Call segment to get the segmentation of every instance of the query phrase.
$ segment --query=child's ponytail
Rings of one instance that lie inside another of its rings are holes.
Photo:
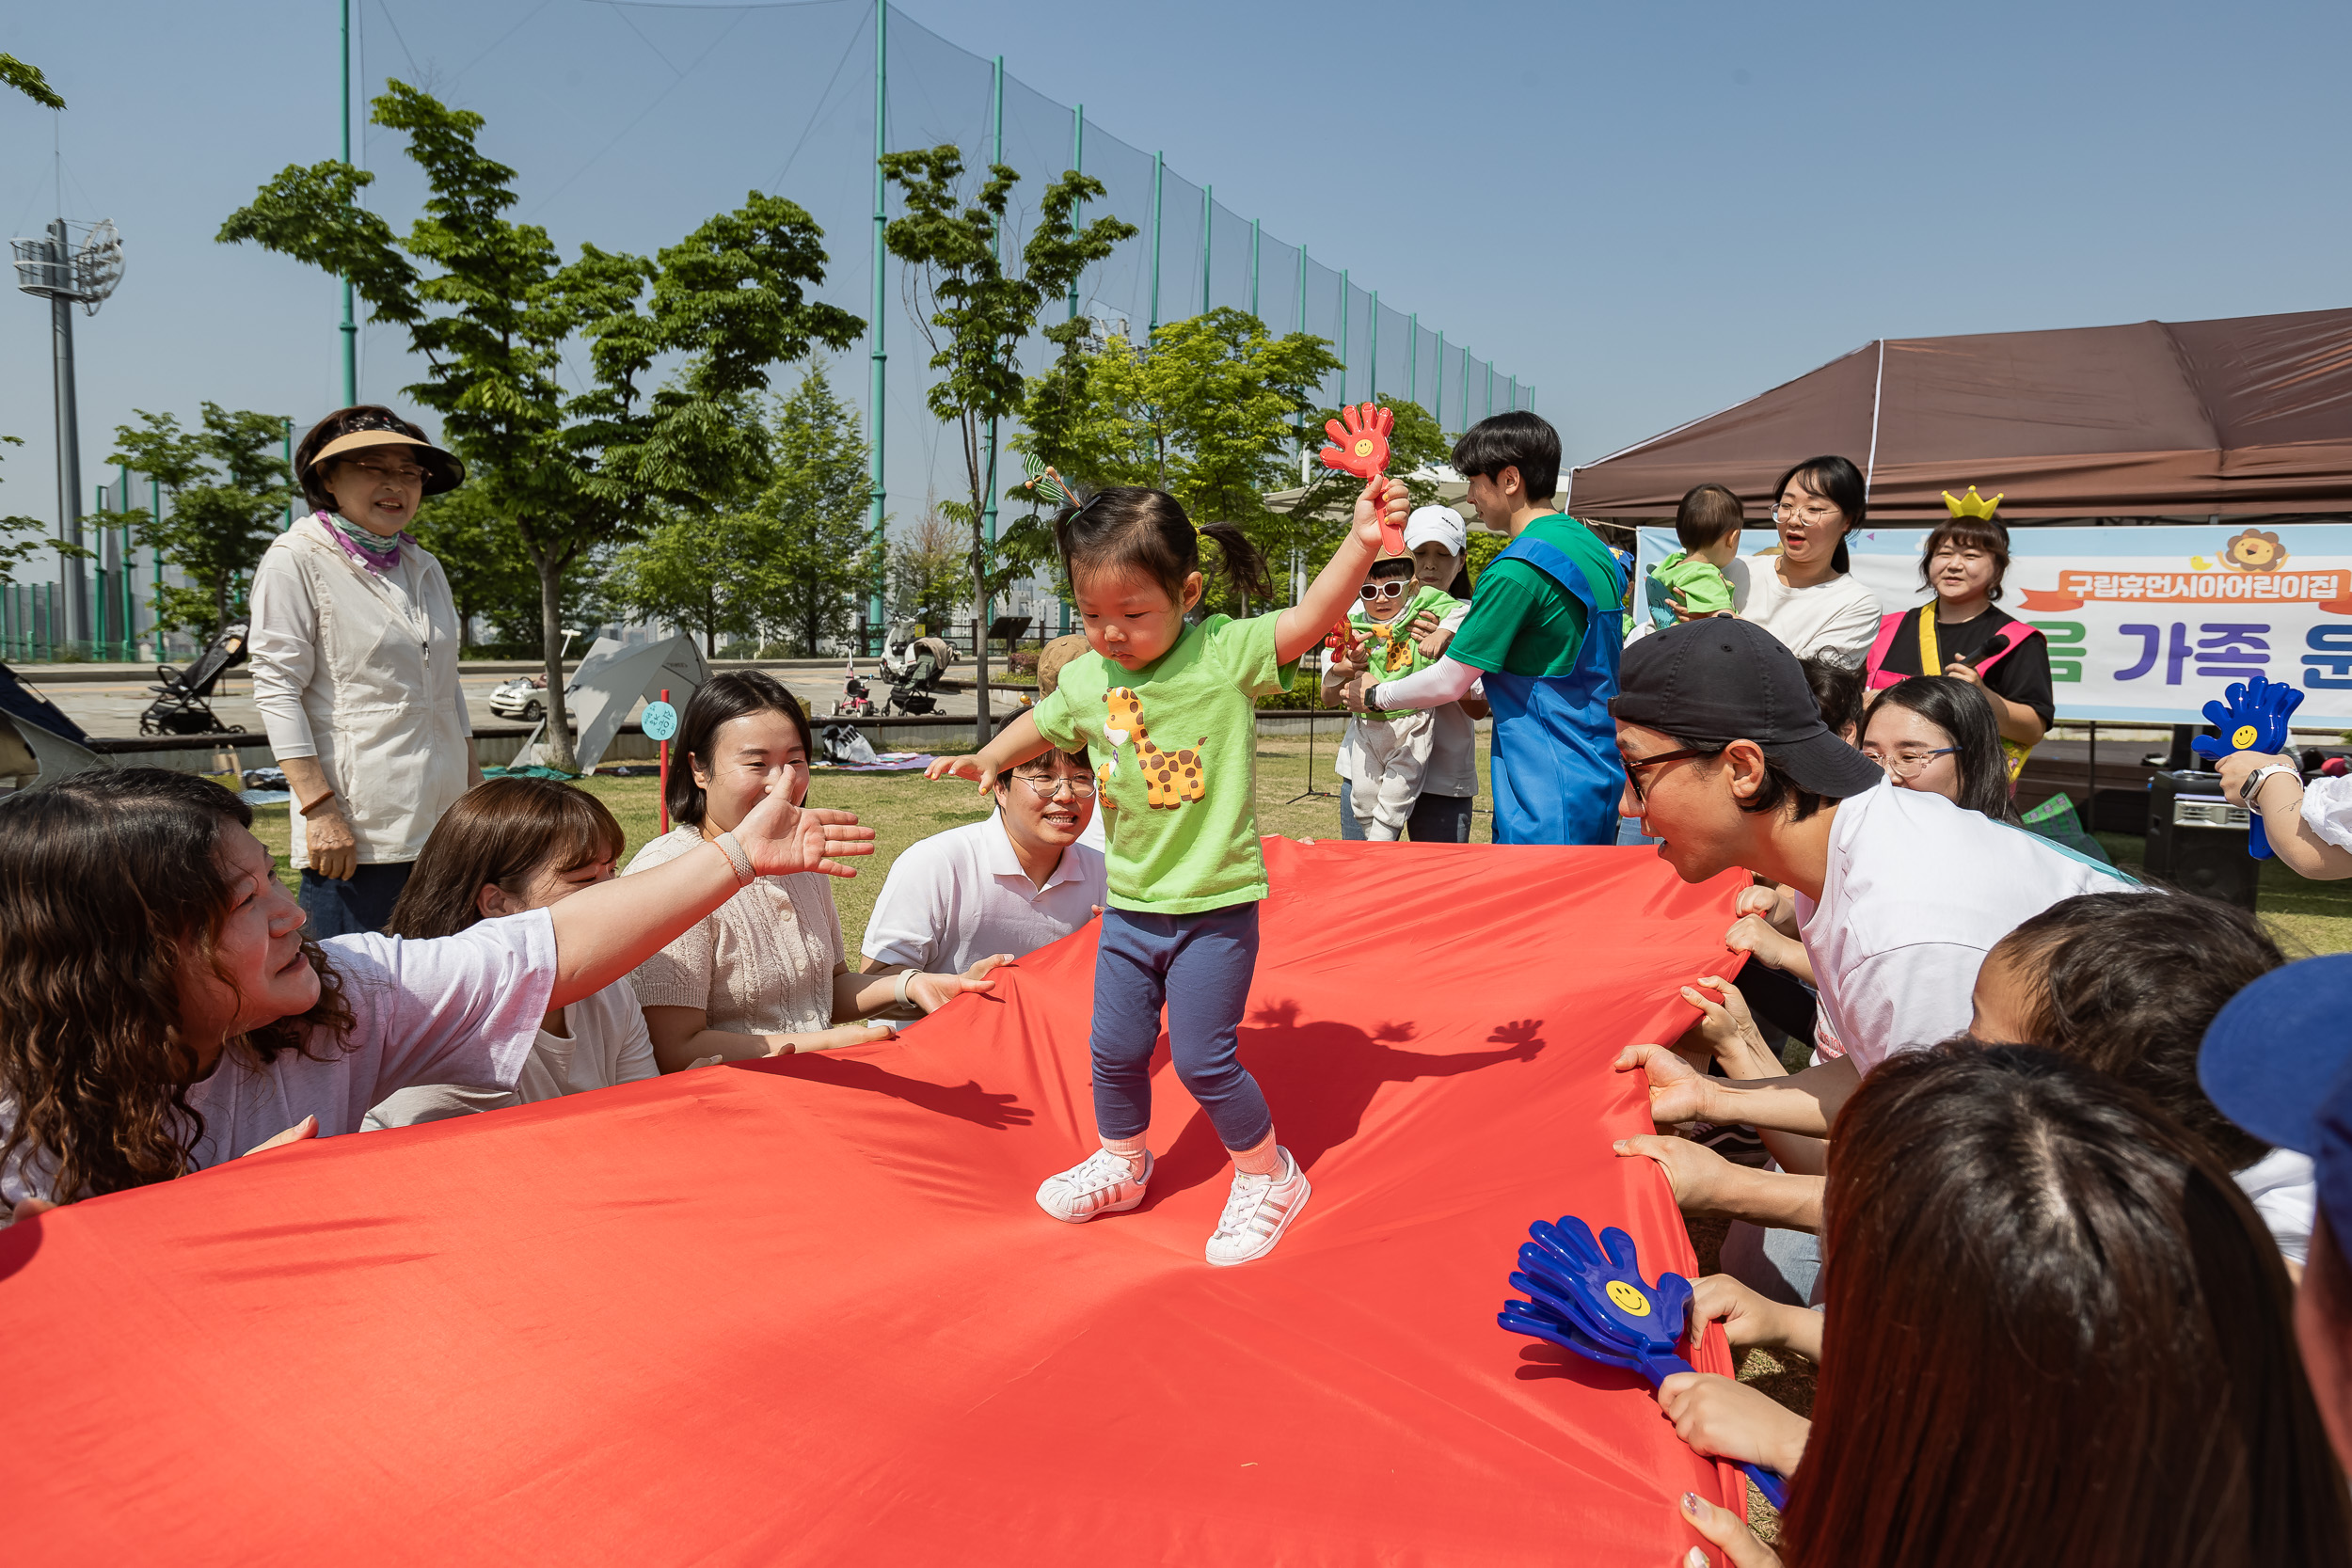
[[[1180,599],[1186,577],[1201,568],[1200,539],[1206,538],[1216,545],[1225,572],[1244,593],[1262,600],[1274,597],[1265,558],[1236,525],[1219,522],[1196,528],[1179,502],[1164,492],[1132,485],[1107,488],[1078,505],[1063,507],[1056,515],[1052,528],[1074,593],[1080,573],[1123,572],[1145,576],[1164,586],[1172,600]]]

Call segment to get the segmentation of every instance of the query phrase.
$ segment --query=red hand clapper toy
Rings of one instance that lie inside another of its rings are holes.
[[[1327,420],[1327,433],[1335,444],[1323,448],[1319,458],[1326,467],[1369,480],[1384,475],[1390,454],[1388,436],[1395,419],[1390,408],[1369,403],[1342,409],[1344,425],[1339,420]],[[1404,547],[1403,530],[1383,521],[1382,546],[1384,553],[1402,554]]]

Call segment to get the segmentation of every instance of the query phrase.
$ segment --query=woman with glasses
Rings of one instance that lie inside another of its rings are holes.
[[[1915,676],[1883,692],[1870,710],[1860,750],[1884,770],[1898,787],[1934,793],[1994,820],[2016,825],[2019,820],[2010,790],[2008,769],[1993,711],[1980,687],[1951,676]]]
[[[915,971],[983,978],[990,969],[1042,947],[1082,927],[1106,899],[1106,866],[1103,851],[1083,840],[1097,806],[1097,782],[1085,752],[1051,751],[998,777],[993,788],[996,810],[987,819],[948,830],[909,846],[893,863],[868,921],[862,948],[867,974],[878,979]]]
[[[821,874],[750,878],[736,894],[641,964],[630,975],[660,1071],[887,1040],[891,1025],[858,1022],[892,1009],[927,1014],[965,991],[993,990],[983,968],[970,975],[903,971],[891,977],[850,973],[831,886]],[[707,842],[726,848],[736,829],[770,793],[781,793],[797,808],[808,795],[813,736],[801,705],[772,677],[760,672],[728,672],[703,683],[687,705],[675,742],[665,799],[676,828],[641,847],[624,876],[631,877],[692,854]]]
[[[1801,659],[1821,655],[1847,665],[1859,665],[1873,643],[1882,615],[1877,594],[1851,576],[1846,534],[1862,526],[1867,509],[1864,476],[1847,457],[1829,455],[1806,460],[1788,470],[1777,484],[1773,518],[1779,536],[1778,555],[1736,557],[1724,570],[1734,593],[1734,615],[1763,626]]]
[[[461,461],[428,441],[420,428],[381,406],[360,405],[330,413],[305,436],[295,451],[294,475],[310,510],[272,544],[255,571],[249,604],[254,696],[292,797],[292,863],[302,869],[299,903],[317,940],[382,928],[434,825],[480,775],[457,668],[461,629],[443,568],[405,530],[424,499],[455,488],[466,477]]]

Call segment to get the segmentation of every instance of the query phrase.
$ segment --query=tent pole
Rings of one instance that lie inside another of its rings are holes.
[[[1871,435],[1866,468],[1865,504],[1868,501],[1875,467],[1875,454],[1878,436],[1883,376],[1884,354],[1884,339],[1879,340],[1877,370],[1874,384]],[[1772,499],[1776,506],[1780,498],[1774,496]]]

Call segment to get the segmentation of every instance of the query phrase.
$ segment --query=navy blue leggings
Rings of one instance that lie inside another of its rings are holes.
[[[1200,1104],[1228,1150],[1246,1150],[1262,1142],[1272,1129],[1272,1117],[1259,1085],[1236,1058],[1236,1040],[1259,947],[1258,906],[1253,902],[1195,914],[1170,915],[1106,909],[1102,916],[1091,1038],[1092,1077],[1099,1132],[1104,1138],[1139,1138],[1150,1125],[1150,1063],[1165,1002],[1174,1066],[1180,1081]]]

